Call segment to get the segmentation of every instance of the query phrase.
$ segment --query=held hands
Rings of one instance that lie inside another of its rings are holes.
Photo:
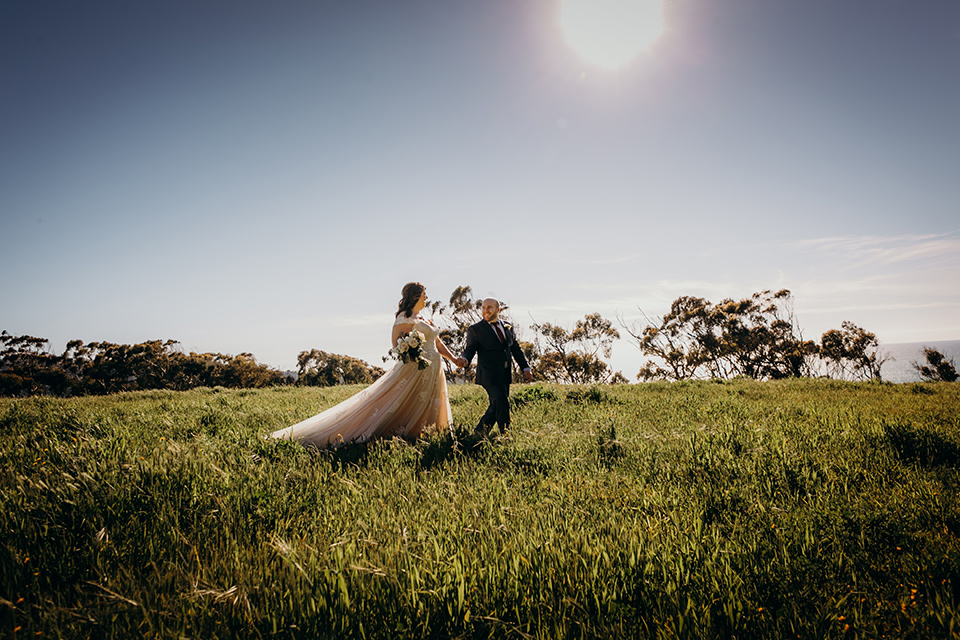
[[[462,369],[466,367],[468,363],[466,359],[462,357],[458,357],[450,360],[459,368]],[[523,375],[525,382],[530,382],[534,379],[531,370],[527,369],[523,371]]]

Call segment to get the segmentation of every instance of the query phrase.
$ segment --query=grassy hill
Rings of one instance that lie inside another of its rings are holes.
[[[0,400],[0,632],[4,637],[297,638],[697,638],[960,637],[960,384],[893,385],[809,380],[761,383],[741,380],[606,387],[517,386],[513,434],[493,444],[465,433],[441,434],[413,444],[395,441],[323,452],[262,437],[354,394],[359,387],[149,392],[69,399]],[[454,420],[472,425],[486,405],[481,388],[452,387]]]

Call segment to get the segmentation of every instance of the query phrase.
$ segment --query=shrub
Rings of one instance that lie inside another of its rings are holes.
[[[959,378],[952,359],[948,360],[941,352],[933,348],[924,346],[923,353],[927,364],[923,365],[913,362],[912,364],[914,368],[924,380],[949,382],[954,382]]]

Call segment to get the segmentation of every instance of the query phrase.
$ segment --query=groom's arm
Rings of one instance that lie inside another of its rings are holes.
[[[477,334],[472,325],[468,330],[466,336],[464,349],[461,356],[466,361],[467,365],[471,362],[478,349],[479,343]]]
[[[511,328],[511,339],[510,350],[513,357],[520,369],[526,373],[531,371],[524,354]]]

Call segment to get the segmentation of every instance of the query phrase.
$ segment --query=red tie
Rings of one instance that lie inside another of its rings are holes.
[[[503,332],[499,324],[500,323],[494,323],[493,326],[494,327],[499,339],[500,339],[501,343],[505,343],[505,337]]]

